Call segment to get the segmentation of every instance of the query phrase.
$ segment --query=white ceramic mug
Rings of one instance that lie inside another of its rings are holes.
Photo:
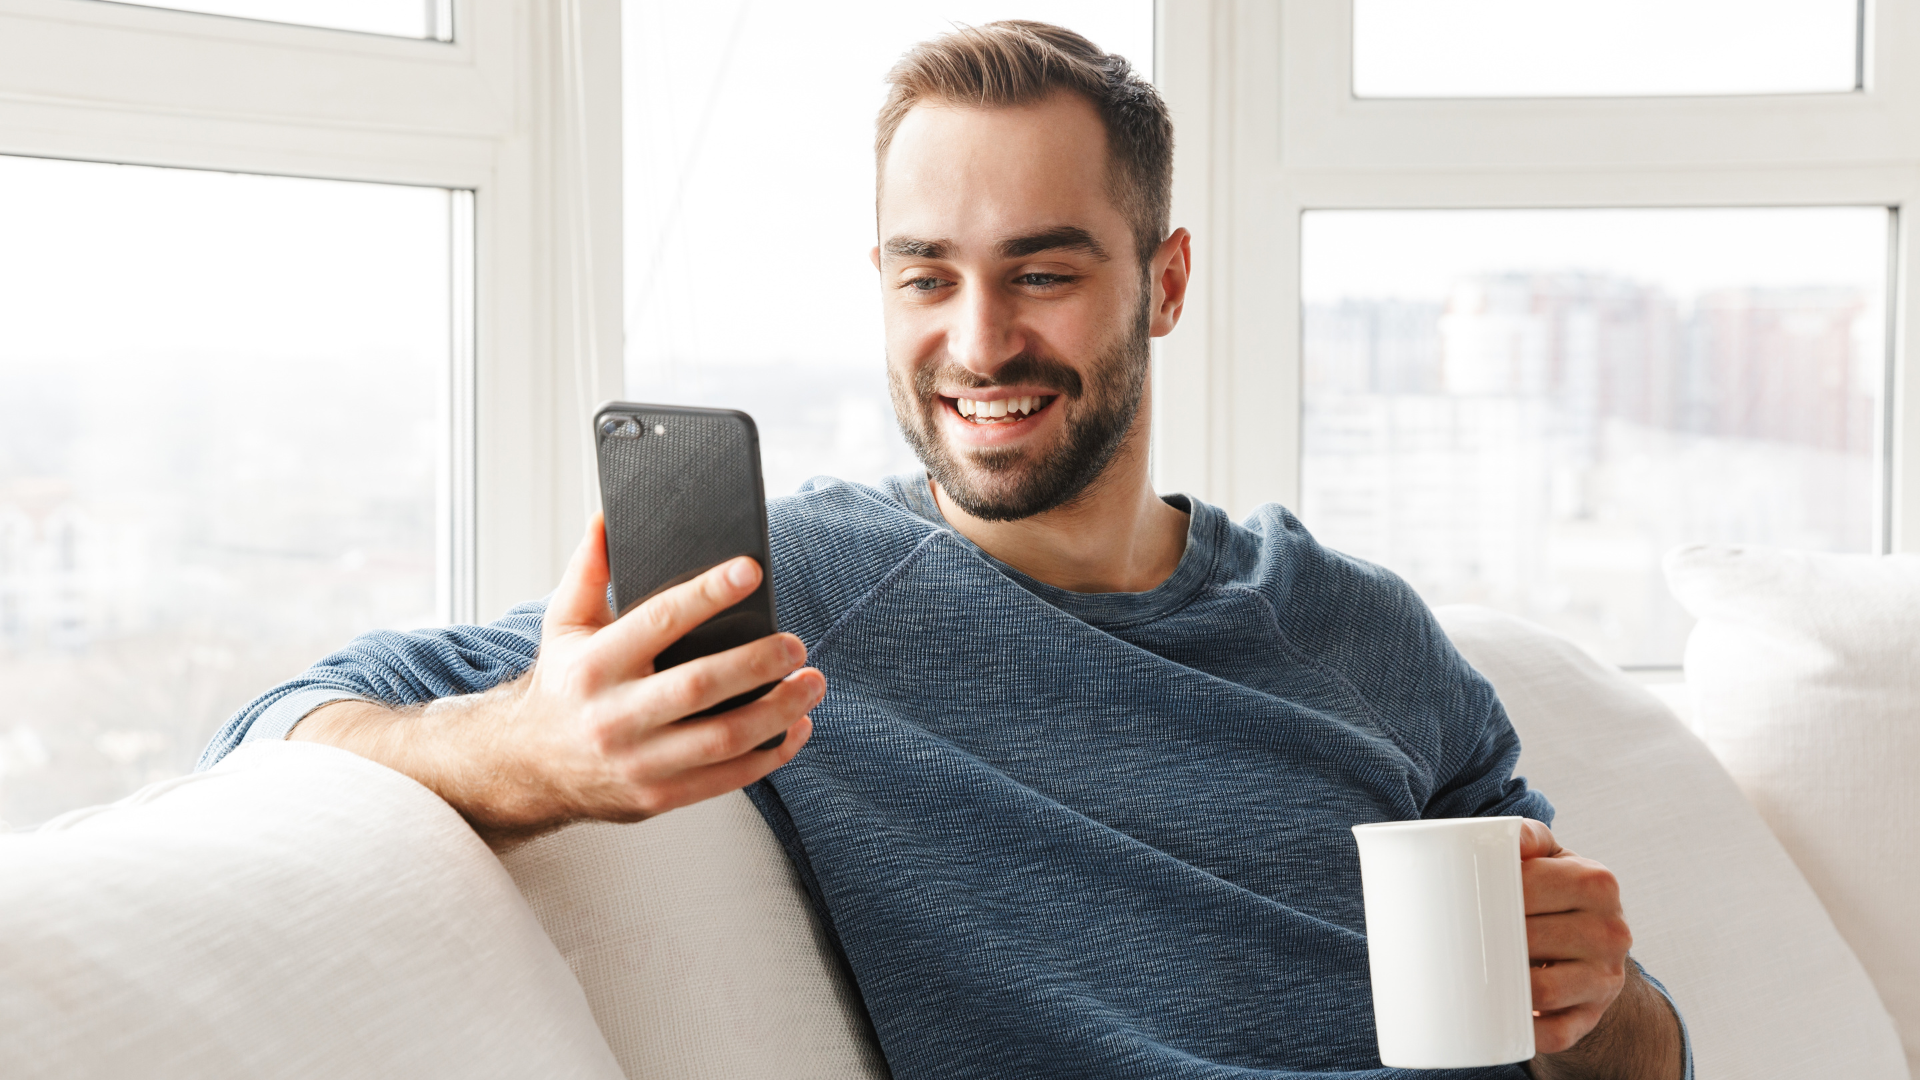
[[[1439,1069],[1499,1065],[1531,1059],[1535,1051],[1519,845],[1523,818],[1495,817],[1379,823],[1353,826],[1360,856],[1372,988],[1380,1058],[1388,1068]]]

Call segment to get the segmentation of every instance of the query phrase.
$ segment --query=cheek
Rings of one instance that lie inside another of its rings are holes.
[[[904,302],[890,296],[883,298],[882,309],[883,337],[889,364],[903,363],[909,366],[915,366],[939,345],[943,331],[937,313],[922,306]]]
[[[1057,305],[1039,305],[1031,323],[1051,352],[1066,358],[1092,358],[1107,349],[1116,338],[1123,337],[1130,329],[1138,299],[1133,290],[1102,287]]]

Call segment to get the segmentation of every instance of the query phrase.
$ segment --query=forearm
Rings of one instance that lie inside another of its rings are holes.
[[[288,740],[316,742],[341,748],[405,774],[439,795],[467,820],[484,839],[496,846],[551,828],[554,823],[543,819],[542,828],[528,828],[527,818],[540,816],[534,806],[540,802],[526,774],[501,754],[475,754],[475,750],[493,741],[496,750],[505,750],[488,733],[507,731],[523,682],[517,679],[485,693],[439,699],[420,706],[397,709],[374,702],[343,700],[316,709],[291,730]]]
[[[1636,963],[1628,960],[1625,985],[1594,1028],[1573,1047],[1561,1053],[1537,1056],[1529,1065],[1534,1080],[1681,1080],[1684,1073],[1684,1047],[1680,1023],[1667,1000],[1641,973]]]
[[[209,769],[243,742],[254,739],[280,739],[328,706],[314,707],[329,699],[360,699],[390,703],[402,709],[439,699],[482,692],[518,677],[530,668],[540,645],[543,602],[519,606],[497,621],[484,626],[452,626],[412,632],[379,631],[362,635],[297,677],[276,687],[239,709],[213,738],[195,768]]]

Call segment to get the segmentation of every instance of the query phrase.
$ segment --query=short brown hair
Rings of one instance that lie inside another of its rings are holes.
[[[877,166],[883,170],[890,143],[902,119],[913,106],[926,99],[982,108],[1014,107],[1036,103],[1062,90],[1077,93],[1094,105],[1105,127],[1109,148],[1109,193],[1131,225],[1143,275],[1156,249],[1169,232],[1173,139],[1171,116],[1155,88],[1136,74],[1123,56],[1103,52],[1086,38],[1062,27],[1034,21],[1006,20],[956,30],[913,47],[887,74],[890,92],[878,116],[875,147]]]

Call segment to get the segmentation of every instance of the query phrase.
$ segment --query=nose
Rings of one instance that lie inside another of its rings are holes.
[[[1024,336],[1014,325],[1014,304],[991,288],[966,289],[950,309],[954,322],[948,328],[946,344],[950,360],[989,380],[999,368],[1022,352],[1025,346]]]

